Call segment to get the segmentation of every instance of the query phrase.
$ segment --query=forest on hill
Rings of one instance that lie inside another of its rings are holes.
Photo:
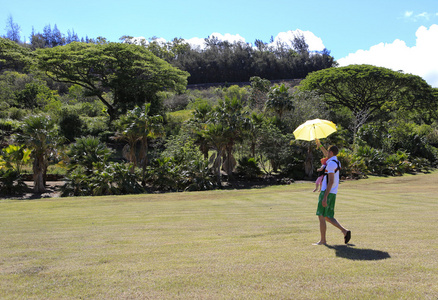
[[[224,42],[208,37],[205,49],[193,49],[180,38],[165,44],[153,40],[134,43],[132,37],[124,36],[117,44],[102,38],[80,40],[74,32],[63,34],[50,26],[41,33],[33,32],[29,43],[23,43],[10,32],[0,40],[0,193],[6,195],[23,193],[27,188],[24,178],[33,177],[35,194],[45,192],[48,174],[58,174],[64,182],[62,192],[64,196],[120,194],[166,191],[202,190],[249,184],[287,183],[303,179],[314,179],[322,155],[313,142],[295,140],[292,131],[306,120],[318,118],[330,120],[337,124],[337,131],[321,142],[325,145],[336,144],[342,149],[338,156],[342,164],[341,175],[346,178],[362,178],[370,174],[385,175],[400,175],[407,172],[425,172],[438,165],[438,92],[418,76],[367,65],[339,67],[326,49],[320,53],[310,52],[304,37],[297,36],[292,43],[293,47],[270,47],[258,40],[255,47],[248,44]],[[199,89],[186,89],[188,83],[223,83],[219,86]],[[243,86],[233,85],[232,82],[250,82]],[[288,81],[271,83],[283,79]]]

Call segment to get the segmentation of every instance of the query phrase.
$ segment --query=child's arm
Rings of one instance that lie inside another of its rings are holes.
[[[317,148],[321,150],[323,153],[326,158],[328,156],[328,152],[324,147],[324,145],[323,147],[318,139],[315,139],[316,145],[317,143]]]

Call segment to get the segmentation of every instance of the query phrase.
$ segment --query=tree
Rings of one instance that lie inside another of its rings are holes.
[[[226,128],[221,124],[208,123],[205,128],[203,132],[203,136],[210,146],[216,151],[216,155],[211,155],[210,161],[213,162],[213,171],[216,176],[217,185],[221,186],[221,172],[222,160],[226,147],[228,143],[228,140],[226,136]]]
[[[43,32],[42,37],[44,38],[45,42],[45,47],[52,47],[53,44],[52,31],[50,23],[49,25],[47,25],[43,28]]]
[[[65,39],[58,28],[57,27],[56,23],[52,31],[52,47],[63,45],[65,44]]]
[[[266,102],[265,110],[273,110],[280,120],[281,120],[285,112],[293,110],[292,96],[290,95],[287,87],[283,83],[279,88],[277,85],[272,88],[271,89],[268,94],[268,99]]]
[[[31,66],[34,62],[35,55],[28,49],[23,47],[12,41],[8,39],[2,38],[0,36],[0,72],[1,72],[7,69],[13,69],[19,71],[27,68]]]
[[[386,68],[367,65],[351,65],[346,67],[334,68],[326,69],[311,73],[301,83],[301,89],[306,90],[313,90],[324,96],[327,103],[335,107],[347,107],[352,113],[354,117],[353,131],[355,137],[359,128],[374,114],[378,112],[386,112],[398,110],[433,109],[437,107],[437,101],[433,94],[433,89],[420,77],[415,75],[398,72]]]
[[[52,100],[56,100],[57,98],[56,92],[47,87],[46,83],[38,80],[34,80],[26,84],[22,90],[15,92],[15,99],[18,107],[31,109],[36,108],[43,108]]]
[[[304,35],[300,34],[295,34],[293,40],[291,41],[293,47],[296,52],[302,55],[309,55],[309,46],[306,41]]]
[[[50,119],[50,117],[42,115],[38,115],[36,116],[31,116],[25,119],[22,128],[22,133],[16,135],[16,140],[20,143],[25,144],[28,148],[32,150],[33,166],[34,192],[39,193],[45,192],[45,178],[48,165],[48,158],[55,148],[58,141],[57,134],[54,121]]]
[[[149,51],[140,46],[119,43],[89,44],[74,42],[64,46],[37,50],[39,68],[55,81],[77,84],[88,90],[90,96],[97,96],[106,106],[109,115],[112,121],[119,115],[136,106],[141,106],[147,103],[151,103],[151,112],[156,113],[160,107],[157,92],[166,89],[173,89],[180,92],[186,88],[188,74],[173,67],[166,62],[158,58]],[[112,99],[107,96],[107,92],[112,92]]]
[[[269,80],[260,78],[260,77],[255,76],[250,78],[250,91],[249,100],[251,107],[260,109],[261,110],[264,106],[267,99],[267,93],[269,92],[270,86],[271,84]]]
[[[143,169],[143,175],[145,172],[148,161],[147,157],[148,147],[148,138],[156,138],[163,135],[164,131],[162,126],[163,118],[159,115],[150,116],[150,103],[142,107],[136,107],[125,115],[121,117],[118,123],[120,129],[116,134],[116,139],[127,141],[128,159],[133,165],[131,171],[133,172],[137,163],[136,146],[137,142],[140,142],[140,150],[139,157],[140,163]]]
[[[9,15],[8,20],[7,18],[6,26],[5,30],[7,31],[6,38],[16,43],[19,43],[21,38],[20,33],[21,29],[19,25],[16,23],[14,23],[12,15]]]
[[[223,162],[223,166],[225,171],[229,177],[232,177],[232,173],[236,165],[236,161],[233,155],[234,147],[235,143],[243,138],[244,131],[249,122],[245,112],[243,110],[242,104],[236,97],[231,99],[226,96],[224,100],[219,102],[218,106],[215,107],[211,113],[208,122],[210,126],[208,128],[207,135],[210,141],[214,142],[218,158],[220,153],[225,156],[225,160]],[[216,133],[217,137],[213,137]]]
[[[203,133],[203,129],[204,130],[209,117],[209,114],[212,110],[212,106],[208,103],[199,103],[193,112],[193,118],[190,119],[189,125],[191,128],[194,138],[194,143],[199,146],[200,151],[203,155],[205,160],[208,160],[209,145]]]

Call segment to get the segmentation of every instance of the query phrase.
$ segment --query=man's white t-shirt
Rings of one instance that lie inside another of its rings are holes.
[[[334,182],[331,188],[330,193],[333,194],[337,194],[339,183],[339,174],[340,172],[335,170],[338,168],[338,164],[335,162],[338,161],[338,160],[336,156],[334,156],[329,159],[328,159],[326,163],[327,165],[325,169],[325,174],[330,173],[334,173]],[[325,191],[327,188],[327,181],[328,175],[323,177],[324,178],[322,182],[321,191]],[[340,168],[340,164],[339,162],[339,166]]]

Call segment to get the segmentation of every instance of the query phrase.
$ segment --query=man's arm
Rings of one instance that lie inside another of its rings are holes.
[[[315,139],[316,145],[317,143],[317,148],[321,150],[323,153],[326,158],[328,156],[328,152],[322,145],[318,139]]]

